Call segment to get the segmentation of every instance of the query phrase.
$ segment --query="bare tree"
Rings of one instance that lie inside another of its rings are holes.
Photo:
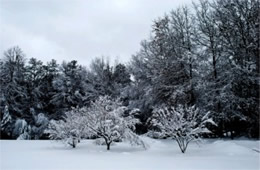
[[[135,128],[135,124],[138,124],[138,119],[134,118],[133,115],[124,116],[125,107],[123,107],[119,101],[110,99],[107,95],[104,97],[100,97],[99,99],[92,103],[89,109],[87,109],[86,116],[86,124],[90,131],[95,135],[99,137],[104,139],[107,146],[107,150],[110,150],[110,146],[112,142],[123,140],[126,140],[133,144],[141,145],[145,147],[144,143],[133,131]]]
[[[169,107],[171,108],[163,107],[157,108],[154,110],[154,114],[151,121],[153,126],[158,129],[161,136],[165,137],[169,137],[176,140],[182,153],[185,153],[186,149],[187,149],[188,145],[191,141],[199,139],[201,134],[211,132],[207,129],[206,125],[207,123],[214,124],[215,124],[211,118],[209,118],[209,112],[203,115],[200,113],[199,109],[194,106],[190,107],[184,106],[179,105],[178,107]]]
[[[60,120],[56,121],[55,120],[51,120],[48,126],[48,129],[44,132],[47,134],[49,134],[49,137],[54,140],[61,141],[64,143],[69,145],[75,148],[80,141],[82,136],[88,132],[86,129],[86,125],[84,123],[84,118],[81,111],[77,108],[73,108],[72,110],[65,113],[64,120]]]

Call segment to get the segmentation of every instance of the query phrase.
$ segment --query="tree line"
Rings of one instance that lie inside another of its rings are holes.
[[[165,108],[166,111],[173,107],[177,108],[183,106],[200,108],[201,113],[209,113],[216,125],[208,127],[212,132],[211,137],[240,136],[259,138],[259,100],[260,78],[259,74],[260,36],[260,18],[259,14],[260,8],[260,2],[256,0],[225,0],[205,1],[201,0],[192,7],[180,7],[157,19],[153,22],[151,36],[147,39],[141,42],[140,50],[133,56],[128,64],[118,63],[113,65],[102,57],[94,59],[88,68],[81,65],[75,60],[59,64],[54,59],[46,64],[35,58],[26,60],[25,55],[19,47],[12,47],[6,51],[0,61],[0,88],[1,138],[27,138],[34,139],[45,138],[44,132],[48,125],[50,120],[64,120],[65,113],[75,108],[88,107],[102,96],[108,96],[121,102],[128,112],[135,110],[135,117],[140,123],[136,125],[135,130],[138,134],[142,134],[153,131],[157,132],[153,119],[157,112],[158,108]],[[148,133],[154,137],[157,133]]]

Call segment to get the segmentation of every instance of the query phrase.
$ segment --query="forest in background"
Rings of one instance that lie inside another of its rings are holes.
[[[14,47],[7,49],[0,61],[0,95],[1,139],[16,139],[26,131],[30,134],[28,139],[37,139],[48,138],[44,132],[50,120],[59,120],[64,118],[64,113],[74,108],[87,107],[101,96],[109,96],[120,101],[127,108],[126,112],[136,111],[135,117],[140,120],[140,124],[136,125],[136,133],[141,134],[146,133],[153,128],[150,120],[156,108],[164,106],[169,107],[176,107],[180,105],[195,106],[204,113],[209,112],[217,126],[208,127],[213,132],[209,137],[234,137],[245,136],[253,138],[259,138],[259,100],[260,78],[259,68],[260,42],[260,18],[259,14],[260,4],[259,0],[216,0],[212,2],[204,1],[194,3],[192,8],[186,7],[181,7],[153,21],[151,36],[147,39],[141,42],[140,50],[134,54],[128,64],[118,63],[112,64],[106,59],[101,57],[93,60],[89,67],[84,67],[74,60],[59,64],[54,59],[46,64],[35,58],[26,59],[25,55],[20,47]]]

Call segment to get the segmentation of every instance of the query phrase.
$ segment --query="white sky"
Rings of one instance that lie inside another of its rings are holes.
[[[191,6],[191,0],[0,0],[0,52],[2,57],[4,51],[13,46],[20,46],[28,58],[34,57],[45,62],[55,58],[59,63],[62,61],[78,60],[80,64],[87,66],[93,58],[102,56],[109,57],[112,63],[116,59],[122,62],[126,62],[139,50],[141,40],[148,38],[151,30],[152,21],[157,18],[184,4]]]

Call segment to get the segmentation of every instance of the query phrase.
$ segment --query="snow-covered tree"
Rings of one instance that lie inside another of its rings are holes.
[[[53,81],[53,87],[56,91],[52,97],[51,101],[50,101],[56,108],[56,112],[61,115],[61,113],[67,111],[72,107],[82,107],[86,101],[85,93],[86,91],[85,89],[86,85],[84,80],[85,80],[86,75],[84,75],[85,71],[85,69],[81,66],[76,63],[78,62],[74,60],[68,63],[64,62],[63,62],[60,68],[61,73],[57,76],[55,78]]]
[[[4,110],[5,105],[8,105],[9,113],[10,111],[11,116],[17,116],[17,115],[21,116],[26,109],[25,104],[26,104],[25,100],[23,100],[27,98],[26,91],[24,84],[24,80],[25,66],[24,68],[25,60],[25,56],[21,49],[18,47],[13,47],[4,52],[4,56],[2,59],[1,57],[0,66],[0,108],[2,113]]]
[[[27,85],[28,101],[28,106],[38,108],[42,108],[43,103],[40,100],[44,93],[41,89],[42,84],[45,72],[43,70],[43,63],[35,58],[31,58],[29,61],[27,66],[26,67],[26,73],[25,77]]]
[[[206,125],[207,123],[211,124],[215,124],[211,118],[209,118],[209,112],[203,115],[200,113],[199,109],[194,106],[190,107],[180,105],[177,107],[169,107],[171,108],[165,107],[157,108],[154,110],[154,114],[152,118],[151,122],[154,127],[158,129],[161,137],[169,137],[176,140],[183,154],[186,150],[188,146],[188,145],[191,141],[199,139],[201,134],[211,132],[207,129]]]
[[[120,86],[125,86],[129,84],[131,82],[130,77],[130,75],[125,65],[120,63],[121,64],[117,64],[115,67],[113,74],[113,79],[116,83],[122,85]]]
[[[9,113],[8,106],[6,105],[4,110],[4,114],[2,119],[1,122],[1,130],[5,130],[6,125],[11,122],[12,119]]]
[[[31,139],[30,132],[31,134],[31,128],[25,120],[26,119],[17,119],[14,126],[13,133],[13,135],[15,138],[16,136],[18,140],[24,140]]]
[[[43,81],[42,84],[41,89],[43,93],[44,91],[43,102],[43,108],[44,109],[40,110],[49,115],[53,118],[57,118],[59,116],[55,114],[57,110],[57,106],[56,103],[52,102],[52,99],[53,97],[56,93],[57,92],[56,87],[53,86],[53,82],[59,75],[59,66],[56,61],[57,60],[52,60],[49,62],[47,62],[47,65],[44,65],[43,68],[45,75],[42,81]]]
[[[81,138],[83,134],[87,132],[86,126],[83,121],[84,119],[81,113],[78,108],[73,108],[72,110],[65,113],[64,120],[52,120],[49,122],[48,129],[44,132],[47,134],[49,134],[50,139],[61,141],[66,144],[68,144],[74,148],[75,148],[78,143],[79,143]]]
[[[42,113],[36,114],[35,110],[32,107],[31,109],[31,113],[34,119],[33,127],[32,125],[31,128],[31,137],[35,139],[39,139],[44,133],[44,131],[47,127],[49,122],[48,118]]]
[[[137,54],[132,57],[131,62],[131,63],[128,68],[131,74],[132,83],[126,89],[124,94],[128,97],[129,102],[128,103],[128,107],[129,109],[133,109],[138,108],[140,111],[138,117],[142,123],[137,126],[142,127],[137,129],[138,132],[145,133],[147,128],[146,129],[145,123],[147,120],[151,115],[152,108],[154,99],[155,98],[151,97],[152,85],[151,80],[152,82],[152,77],[147,73],[152,70],[147,66],[146,62],[147,60],[143,57]]]
[[[126,116],[124,113],[126,107],[122,106],[118,100],[114,100],[107,96],[102,96],[94,102],[92,102],[90,107],[86,115],[87,126],[96,136],[104,139],[107,146],[107,150],[110,150],[110,146],[112,142],[123,140],[129,141],[131,144],[135,144],[145,146],[144,142],[134,133],[135,126],[138,122],[138,119],[135,119],[131,114]]]
[[[129,97],[127,96],[127,92],[129,87],[131,83],[130,74],[127,68],[124,64],[117,64],[114,68],[112,78],[114,86],[114,88],[113,97],[117,97],[121,99],[122,102],[123,100],[123,105],[128,105],[129,103]]]
[[[110,64],[108,59],[107,62],[102,56],[101,58],[97,58],[92,61],[90,65],[90,69],[88,70],[87,79],[87,91],[89,96],[90,94],[90,98],[92,101],[96,99],[101,95],[113,95],[115,92],[116,94],[113,79],[113,68]]]
[[[13,123],[14,119],[11,117],[8,106],[6,105],[4,110],[3,115],[1,122],[1,137],[5,136],[6,134],[6,137],[11,137],[13,129]]]
[[[218,25],[223,44],[223,57],[225,57],[230,65],[228,70],[224,74],[222,79],[226,79],[224,83],[226,85],[220,90],[221,94],[219,98],[221,105],[222,112],[225,114],[224,119],[224,127],[226,132],[231,132],[232,137],[246,134],[251,137],[259,137],[259,112],[259,96],[260,80],[259,82],[260,74],[260,33],[259,24],[260,18],[259,13],[260,1],[250,0],[246,1],[232,0],[225,0],[221,1],[219,0],[211,4],[214,9],[216,21]]]
[[[231,138],[236,136],[245,135],[252,137],[259,137],[259,86],[259,44],[260,40],[259,21],[259,1],[220,0],[214,1],[200,1],[200,4],[195,5],[197,22],[199,32],[196,39],[200,49],[198,54],[202,57],[201,66],[198,72],[201,76],[200,82],[196,88],[198,92],[197,97],[197,106],[211,111],[213,118],[218,125],[214,131],[218,136],[222,137],[227,133],[231,133]]]

